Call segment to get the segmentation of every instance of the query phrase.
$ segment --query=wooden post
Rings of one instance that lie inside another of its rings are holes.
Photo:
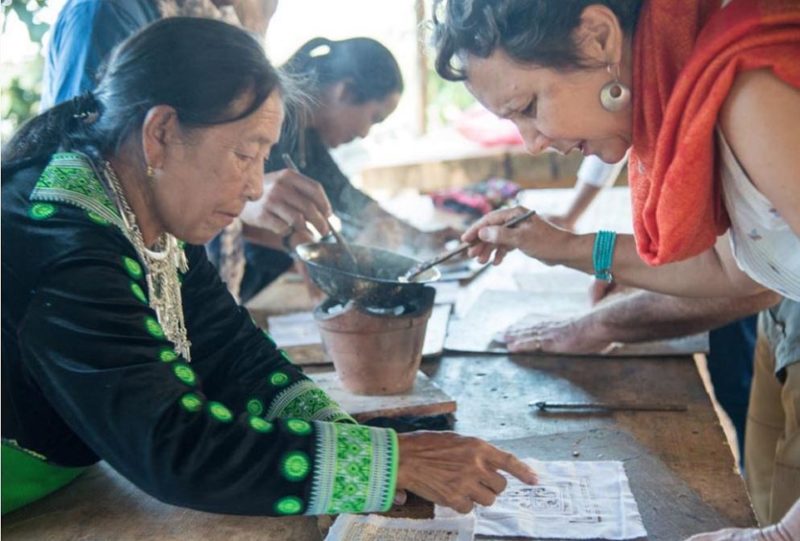
[[[425,40],[425,32],[423,27],[426,17],[425,0],[415,0],[416,26],[417,50],[418,99],[419,107],[417,118],[417,132],[420,136],[425,134],[427,130],[427,112],[428,98],[427,94],[428,78],[428,69]]]

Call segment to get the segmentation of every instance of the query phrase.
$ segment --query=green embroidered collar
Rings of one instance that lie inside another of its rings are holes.
[[[43,171],[30,196],[30,201],[44,201],[71,204],[90,212],[95,213],[107,221],[112,223],[124,231],[124,224],[117,209],[100,180],[90,159],[86,155],[76,152],[63,152],[54,154],[50,162]]]

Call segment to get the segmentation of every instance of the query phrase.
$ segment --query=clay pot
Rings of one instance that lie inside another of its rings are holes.
[[[388,395],[405,393],[412,388],[420,365],[427,323],[432,311],[435,292],[434,288],[426,287],[412,311],[401,315],[376,314],[350,301],[339,313],[327,313],[330,306],[338,303],[328,300],[315,309],[314,316],[319,329],[326,357],[333,363],[342,385],[348,390],[358,395]]]

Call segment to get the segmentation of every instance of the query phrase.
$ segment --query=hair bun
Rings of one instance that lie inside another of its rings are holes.
[[[73,112],[72,117],[90,123],[95,121],[100,112],[100,104],[93,92],[89,91],[72,99],[72,104]]]

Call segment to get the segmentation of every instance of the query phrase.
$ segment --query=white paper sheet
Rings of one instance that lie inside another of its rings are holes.
[[[461,516],[444,519],[430,519],[418,520],[412,519],[390,518],[377,515],[356,515],[347,514],[339,516],[324,541],[472,541],[474,537],[474,517],[470,515]]]
[[[530,486],[508,476],[508,486],[491,507],[476,506],[476,534],[500,536],[515,536],[539,538],[576,539],[603,539],[618,540],[639,538],[647,536],[622,463],[618,461],[543,461],[524,459],[538,472],[539,484]],[[437,506],[435,512],[437,518],[463,516],[449,509]]]

